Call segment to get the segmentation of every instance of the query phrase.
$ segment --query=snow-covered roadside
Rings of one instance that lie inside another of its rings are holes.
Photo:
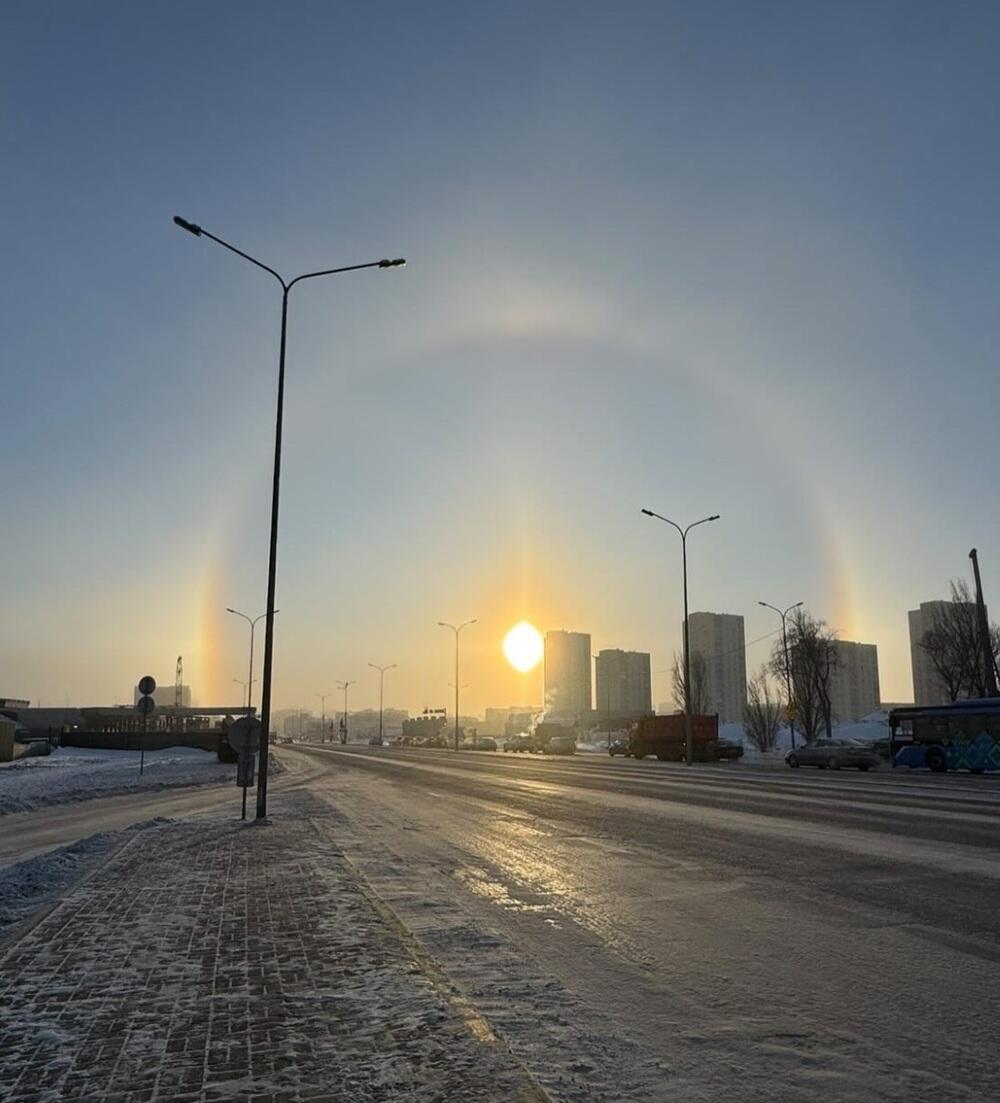
[[[69,886],[91,865],[95,864],[135,832],[172,821],[161,818],[133,825],[122,831],[99,833],[72,844],[20,862],[0,872],[0,942],[13,925],[19,923]]]
[[[140,753],[131,751],[108,751],[66,747],[57,749],[47,757],[22,757],[0,767],[0,815],[29,811],[37,808],[138,791],[157,791],[173,787],[230,783],[234,781],[235,765],[218,762],[214,754],[191,748],[174,748],[146,753],[143,774],[139,774]]]

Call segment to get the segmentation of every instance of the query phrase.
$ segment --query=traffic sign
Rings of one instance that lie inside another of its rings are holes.
[[[248,753],[255,754],[259,747],[262,728],[262,724],[259,719],[249,716],[244,716],[230,725],[227,731],[227,740],[235,753],[239,754]]]
[[[145,716],[149,715],[155,708],[155,701],[151,696],[145,695],[140,697],[135,706],[140,715]]]
[[[146,675],[141,678],[138,684],[139,693],[145,696],[151,696],[154,692],[156,688],[156,684],[155,680],[152,676]]]
[[[790,723],[795,721],[797,714],[797,710],[794,703],[789,703],[786,707],[785,712],[786,718]]]

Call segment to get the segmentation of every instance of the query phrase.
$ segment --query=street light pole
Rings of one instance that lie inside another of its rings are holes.
[[[696,526],[719,519],[719,515],[713,515],[691,523],[686,528],[682,528],[675,522],[666,517],[644,508],[640,511],[645,515],[659,519],[673,526],[681,536],[682,544],[684,618],[683,630],[684,652],[685,727],[686,745],[686,764],[690,767],[693,763],[693,752],[690,663],[688,593],[686,542],[688,532]]]
[[[234,677],[232,680],[236,683],[242,686],[247,695],[247,709],[249,715],[250,703],[250,689],[249,685],[246,681]]]
[[[391,664],[387,666],[379,666],[370,662],[368,665],[379,672],[380,677],[379,718],[379,745],[383,745],[384,724],[383,726],[384,676],[386,671],[396,668],[396,664]]]
[[[438,622],[438,626],[450,628],[454,632],[455,638],[455,718],[454,749],[456,753],[459,748],[459,695],[460,691],[459,666],[459,637],[462,629],[478,622],[476,617],[456,626],[448,622]]]
[[[267,615],[263,613],[252,619],[247,615],[234,609],[227,607],[226,611],[247,621],[250,626],[250,642],[249,665],[248,680],[246,684],[247,692],[247,708],[250,709],[253,678],[254,646],[254,633],[256,623]],[[276,615],[280,610],[273,610]]]
[[[344,708],[342,720],[343,724],[343,734],[342,743],[346,744],[348,740],[348,687],[357,683],[353,680],[351,681],[345,681],[336,683],[338,690],[342,690],[344,694]]]
[[[273,276],[282,287],[282,301],[276,415],[275,444],[272,488],[265,640],[261,703],[261,720],[263,728],[263,737],[257,795],[256,819],[266,819],[272,670],[273,662],[273,627],[275,588],[281,453],[287,324],[288,297],[292,287],[307,279],[373,268],[381,269],[402,266],[405,262],[404,258],[389,259],[301,274],[287,282],[278,272],[197,225],[175,215],[174,224],[198,237],[206,237]]]
[[[326,743],[325,713],[325,701],[328,696],[332,695],[332,691],[322,694],[318,693],[314,694],[321,699],[321,743]]]
[[[791,748],[795,749],[794,707],[792,693],[792,684],[790,672],[790,663],[787,639],[786,624],[786,618],[790,612],[802,606],[804,602],[800,601],[790,606],[783,611],[775,606],[760,600],[758,604],[775,612],[780,616],[782,627],[782,636],[786,682],[787,701],[788,705],[787,719],[789,724]]]

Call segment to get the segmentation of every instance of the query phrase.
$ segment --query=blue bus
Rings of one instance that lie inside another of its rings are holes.
[[[903,707],[892,710],[889,715],[891,760],[894,766],[929,769],[935,772],[964,769],[974,773],[1000,770],[1000,698],[957,701],[949,705],[924,707]]]

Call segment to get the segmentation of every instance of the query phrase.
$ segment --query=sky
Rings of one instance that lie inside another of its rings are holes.
[[[437,622],[479,618],[463,635],[463,711],[542,701],[541,672],[515,673],[499,649],[514,622],[591,632],[593,645],[650,651],[660,672],[681,647],[680,541],[672,528],[640,515],[642,506],[684,522],[719,513],[689,537],[690,608],[743,614],[748,642],[775,632],[777,617],[756,604],[802,602],[845,638],[878,644],[883,701],[912,700],[906,612],[969,574],[968,549],[978,546],[987,601],[1000,608],[1000,515],[996,506],[998,373],[1000,10],[992,3],[371,3],[7,3],[0,13],[0,196],[3,200],[2,347],[0,693],[50,705],[125,703],[143,673],[171,683],[178,653],[198,704],[238,702],[247,662],[247,626],[224,610],[264,611],[281,288],[262,271],[171,224],[179,213],[288,275],[403,255],[408,267],[311,280],[291,291],[275,629],[274,707],[314,708],[339,679],[357,680],[351,707],[378,703],[373,663],[398,665],[386,675],[386,704],[416,710],[450,702],[454,637]],[[774,636],[748,646],[751,671],[767,657]],[[654,674],[654,701],[669,699],[669,675]]]

